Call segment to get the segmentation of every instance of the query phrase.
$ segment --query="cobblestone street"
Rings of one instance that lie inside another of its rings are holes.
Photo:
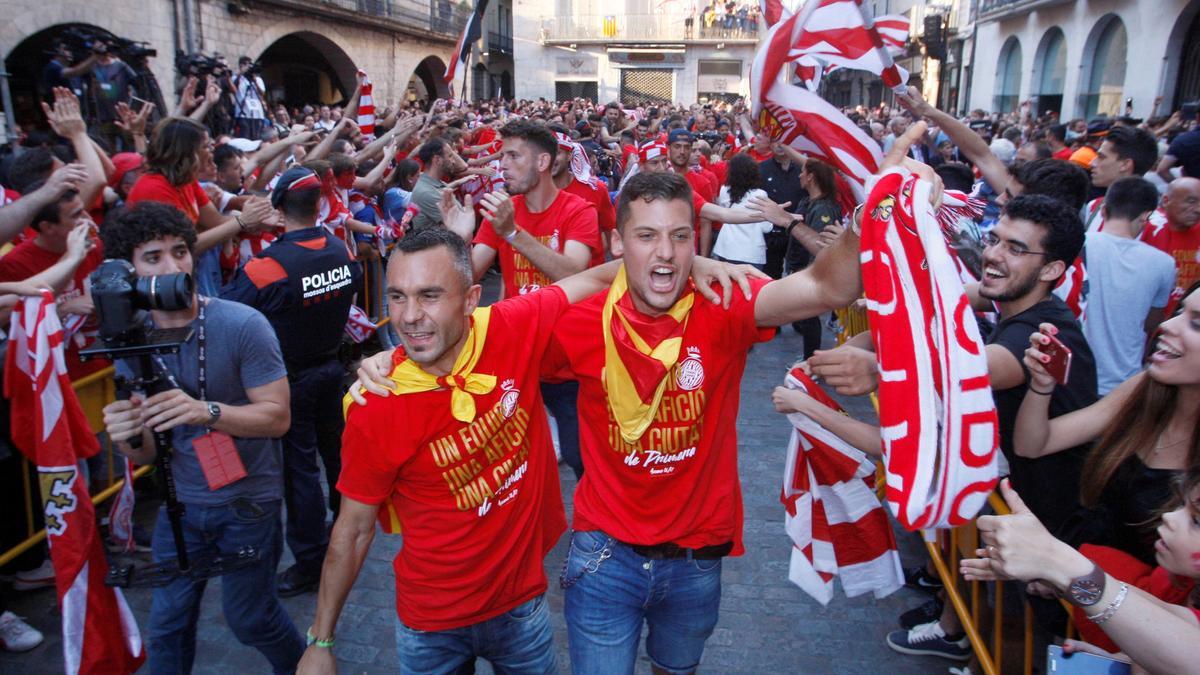
[[[786,579],[790,547],[783,528],[784,511],[778,500],[788,428],[784,419],[770,408],[770,392],[801,348],[801,339],[787,327],[778,338],[753,350],[743,381],[739,429],[740,471],[744,494],[746,556],[725,561],[720,622],[708,644],[701,670],[716,673],[944,673],[949,662],[927,657],[908,657],[890,651],[882,640],[895,627],[898,614],[925,601],[926,595],[905,588],[881,601],[868,596],[846,599],[839,589],[828,607],[822,607]],[[399,538],[379,535],[374,544],[338,626],[336,652],[343,673],[387,673],[396,671],[394,591],[391,560],[400,545]],[[266,662],[257,652],[237,642],[222,617],[217,579],[212,581],[202,608],[195,672],[220,674],[266,672]],[[52,588],[18,595],[12,609],[46,634],[46,643],[26,654],[0,653],[0,672],[27,675],[63,672],[59,620]],[[566,536],[544,562],[550,579],[549,600],[562,672],[569,667],[561,592],[556,582],[566,548]],[[283,601],[301,631],[309,625],[315,608],[314,593]],[[150,603],[149,590],[129,590],[126,596],[144,630]],[[902,534],[901,547],[907,565],[920,559],[920,543],[915,535]],[[560,474],[568,501],[575,484],[570,470],[563,464]],[[865,399],[852,407],[853,414],[864,419],[874,415]],[[643,653],[636,670],[649,674],[649,662]],[[280,569],[291,563],[288,553]]]

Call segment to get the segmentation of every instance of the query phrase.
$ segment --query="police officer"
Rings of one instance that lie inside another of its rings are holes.
[[[344,371],[336,355],[362,271],[358,263],[350,258],[345,245],[317,224],[321,194],[321,179],[310,168],[291,167],[279,179],[270,200],[282,216],[286,233],[247,262],[221,295],[261,310],[276,331],[287,369],[291,396],[292,425],[283,440],[285,502],[287,506],[286,541],[297,563],[279,576],[278,591],[283,598],[316,589],[328,541],[325,504],[321,489],[318,461],[318,436],[340,438],[342,425],[341,400]],[[332,505],[340,464],[340,448],[323,451]]]

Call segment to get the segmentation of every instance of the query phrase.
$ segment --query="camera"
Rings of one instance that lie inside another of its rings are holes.
[[[131,263],[118,259],[106,259],[91,275],[91,291],[99,323],[100,340],[109,348],[131,347],[155,343],[158,331],[147,330],[144,310],[180,310],[190,306],[193,298],[193,282],[190,276],[184,273],[142,277],[138,277]]]
[[[222,57],[210,56],[199,52],[190,54],[177,50],[175,60],[175,66],[178,73],[183,77],[194,76],[201,78],[210,74],[218,77],[224,74],[229,68]]]
[[[147,42],[130,40],[98,32],[82,27],[75,26],[63,30],[59,39],[71,50],[74,60],[81,60],[86,57],[88,53],[103,53],[111,51],[127,62],[134,62],[157,56],[157,51],[149,47]]]

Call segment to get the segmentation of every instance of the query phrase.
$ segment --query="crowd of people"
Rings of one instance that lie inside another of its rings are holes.
[[[73,380],[109,365],[78,358],[99,330],[88,278],[104,258],[126,259],[140,277],[185,273],[196,283],[189,308],[148,312],[153,328],[195,328],[178,353],[161,357],[179,387],[108,404],[103,423],[118,452],[141,465],[154,460],[153,432],[170,432],[185,544],[193,556],[256,547],[259,559],[222,577],[224,615],[238,640],[259,650],[275,672],[334,672],[335,627],[378,528],[405,536],[395,564],[398,651],[404,672],[453,671],[483,656],[504,672],[555,672],[543,559],[567,528],[555,454],[578,476],[569,552],[560,578],[573,672],[632,672],[645,624],[646,650],[656,670],[695,671],[718,618],[722,558],[743,553],[736,425],[741,375],[751,348],[790,324],[803,338],[802,368],[842,396],[866,396],[881,379],[869,332],[822,351],[823,317],[861,297],[858,241],[864,210],[834,168],[757,130],[743,102],[625,107],[620,102],[502,100],[401,106],[361,115],[362,77],[343,105],[268,105],[265,86],[245,57],[227,83],[188,79],[172,112],[152,126],[153,105],[114,98],[112,123],[88,124],[69,81],[53,87],[43,108],[46,131],[28,131],[2,170],[0,305],[5,320],[20,297],[53,290]],[[951,239],[983,337],[1012,514],[979,519],[984,545],[962,568],[970,579],[1022,578],[1044,631],[1061,635],[1064,616],[1055,594],[1074,604],[1083,641],[1068,649],[1111,652],[1152,672],[1185,672],[1197,658],[1200,520],[1200,126],[1193,107],[1164,119],[1035,117],[1029,111],[958,116],[939,110],[910,88],[896,103],[845,112],[879,143],[885,162],[979,201],[983,216],[959,221]],[[899,652],[968,661],[972,648],[931,564],[905,569],[906,582],[934,597],[903,615],[886,642]],[[144,634],[152,672],[192,669],[202,582],[181,578],[155,590]],[[364,285],[364,265],[386,266],[386,314],[401,346],[351,364],[340,359],[342,344],[373,332]],[[772,399],[777,411],[804,413],[867,455],[881,456],[880,428],[828,410],[800,390],[779,388]],[[53,570],[37,546],[11,564],[5,593],[53,585]],[[7,443],[0,447],[0,494],[6,515],[25,511],[20,463]],[[753,6],[705,8],[700,29],[756,25]],[[244,478],[221,481],[202,468],[222,442],[235,447]],[[42,635],[4,610],[0,641],[9,650],[33,648]],[[278,598],[315,592],[315,619],[302,634]],[[173,556],[172,527],[161,512],[146,542],[157,561]],[[500,301],[482,306],[480,282],[499,269]],[[211,110],[227,93],[237,103],[227,125],[214,125]],[[296,563],[277,572],[285,543]],[[23,537],[6,530],[3,549]]]

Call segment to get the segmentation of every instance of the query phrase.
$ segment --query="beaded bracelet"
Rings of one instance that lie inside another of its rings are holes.
[[[306,645],[310,646],[314,644],[319,647],[328,649],[333,647],[335,643],[335,637],[331,636],[327,639],[321,639],[314,636],[310,627],[306,632]]]

